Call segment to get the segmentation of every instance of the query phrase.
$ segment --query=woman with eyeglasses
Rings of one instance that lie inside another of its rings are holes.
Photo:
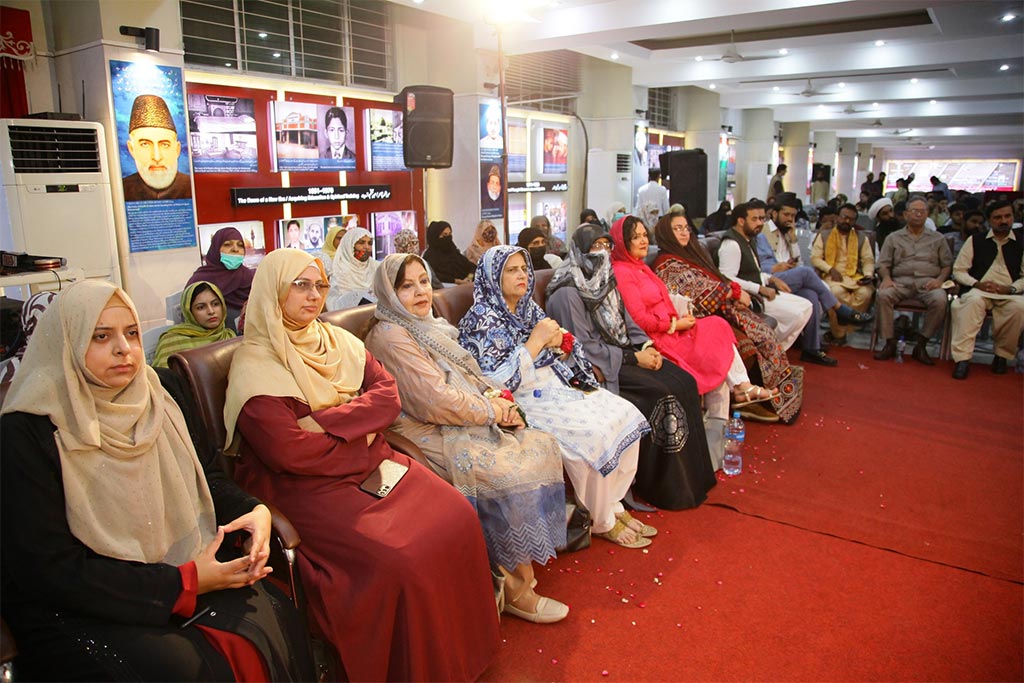
[[[423,466],[391,449],[382,436],[401,411],[395,380],[353,334],[319,321],[328,284],[322,264],[305,252],[278,248],[258,266],[249,305],[246,340],[232,360],[225,409],[228,449],[241,455],[234,476],[245,489],[280,508],[303,537],[298,553],[303,579],[311,597],[309,609],[317,627],[337,650],[349,680],[474,680],[486,669],[498,647],[497,617],[486,549],[475,511],[462,495]]]
[[[654,272],[671,291],[690,298],[693,312],[698,319],[717,315],[732,327],[738,351],[748,367],[753,368],[756,362],[765,387],[779,390],[780,394],[773,400],[772,410],[764,409],[747,412],[746,417],[759,421],[776,421],[773,417],[779,418],[788,424],[794,420],[801,409],[803,393],[803,369],[790,364],[774,330],[752,311],[750,295],[722,274],[688,225],[684,214],[670,213],[660,219],[655,229],[660,252],[654,264]]]

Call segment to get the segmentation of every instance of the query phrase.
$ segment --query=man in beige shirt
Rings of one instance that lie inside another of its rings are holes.
[[[881,278],[877,298],[877,315],[880,334],[886,338],[885,346],[873,356],[877,360],[888,360],[896,354],[897,348],[893,322],[895,305],[909,299],[923,303],[927,310],[912,353],[914,359],[926,365],[935,365],[926,350],[927,341],[939,330],[945,318],[947,295],[942,286],[951,273],[952,255],[945,237],[936,231],[925,229],[925,221],[928,216],[927,200],[917,195],[908,201],[904,215],[906,227],[889,235],[882,248],[877,270]]]
[[[992,372],[1003,375],[1007,368],[1007,360],[1014,357],[1024,325],[1024,235],[1022,229],[1012,229],[1014,217],[1010,201],[997,201],[988,205],[985,209],[989,226],[987,233],[976,233],[967,240],[960,251],[953,268],[953,277],[966,291],[952,304],[952,356],[956,364],[952,376],[956,379],[966,379],[976,339],[988,312],[992,313],[995,344]]]
[[[853,229],[859,213],[853,204],[847,203],[840,208],[835,229],[823,229],[812,242],[811,263],[839,301],[860,312],[867,312],[874,293],[873,277],[874,273],[874,256],[871,242],[864,233]],[[848,331],[857,327],[840,324],[834,312],[829,310],[832,344],[844,344]]]

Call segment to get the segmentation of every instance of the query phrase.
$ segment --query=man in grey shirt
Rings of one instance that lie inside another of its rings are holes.
[[[925,229],[925,221],[928,215],[927,201],[919,195],[908,200],[905,212],[906,227],[889,235],[882,248],[877,270],[882,280],[877,292],[877,315],[880,333],[886,340],[884,347],[873,355],[876,360],[888,360],[896,354],[897,346],[894,330],[894,306],[905,300],[912,299],[924,304],[928,308],[912,354],[914,359],[926,365],[935,365],[926,350],[927,341],[941,326],[945,318],[947,295],[942,286],[951,273],[952,255],[945,237],[936,231]]]

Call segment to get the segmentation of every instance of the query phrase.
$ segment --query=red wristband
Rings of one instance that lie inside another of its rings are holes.
[[[730,281],[731,297],[734,299],[740,299],[742,290],[739,284],[734,281]]]

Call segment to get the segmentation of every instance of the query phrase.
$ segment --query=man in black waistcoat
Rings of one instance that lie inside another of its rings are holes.
[[[952,304],[952,357],[956,364],[952,376],[956,379],[966,379],[976,339],[988,312],[992,313],[995,345],[992,372],[1003,375],[1007,368],[1007,360],[1014,357],[1024,325],[1024,232],[1021,228],[1013,229],[1013,211],[1010,201],[997,201],[989,204],[985,209],[989,227],[987,233],[977,232],[966,241],[954,264],[953,277],[962,287],[961,297]]]

